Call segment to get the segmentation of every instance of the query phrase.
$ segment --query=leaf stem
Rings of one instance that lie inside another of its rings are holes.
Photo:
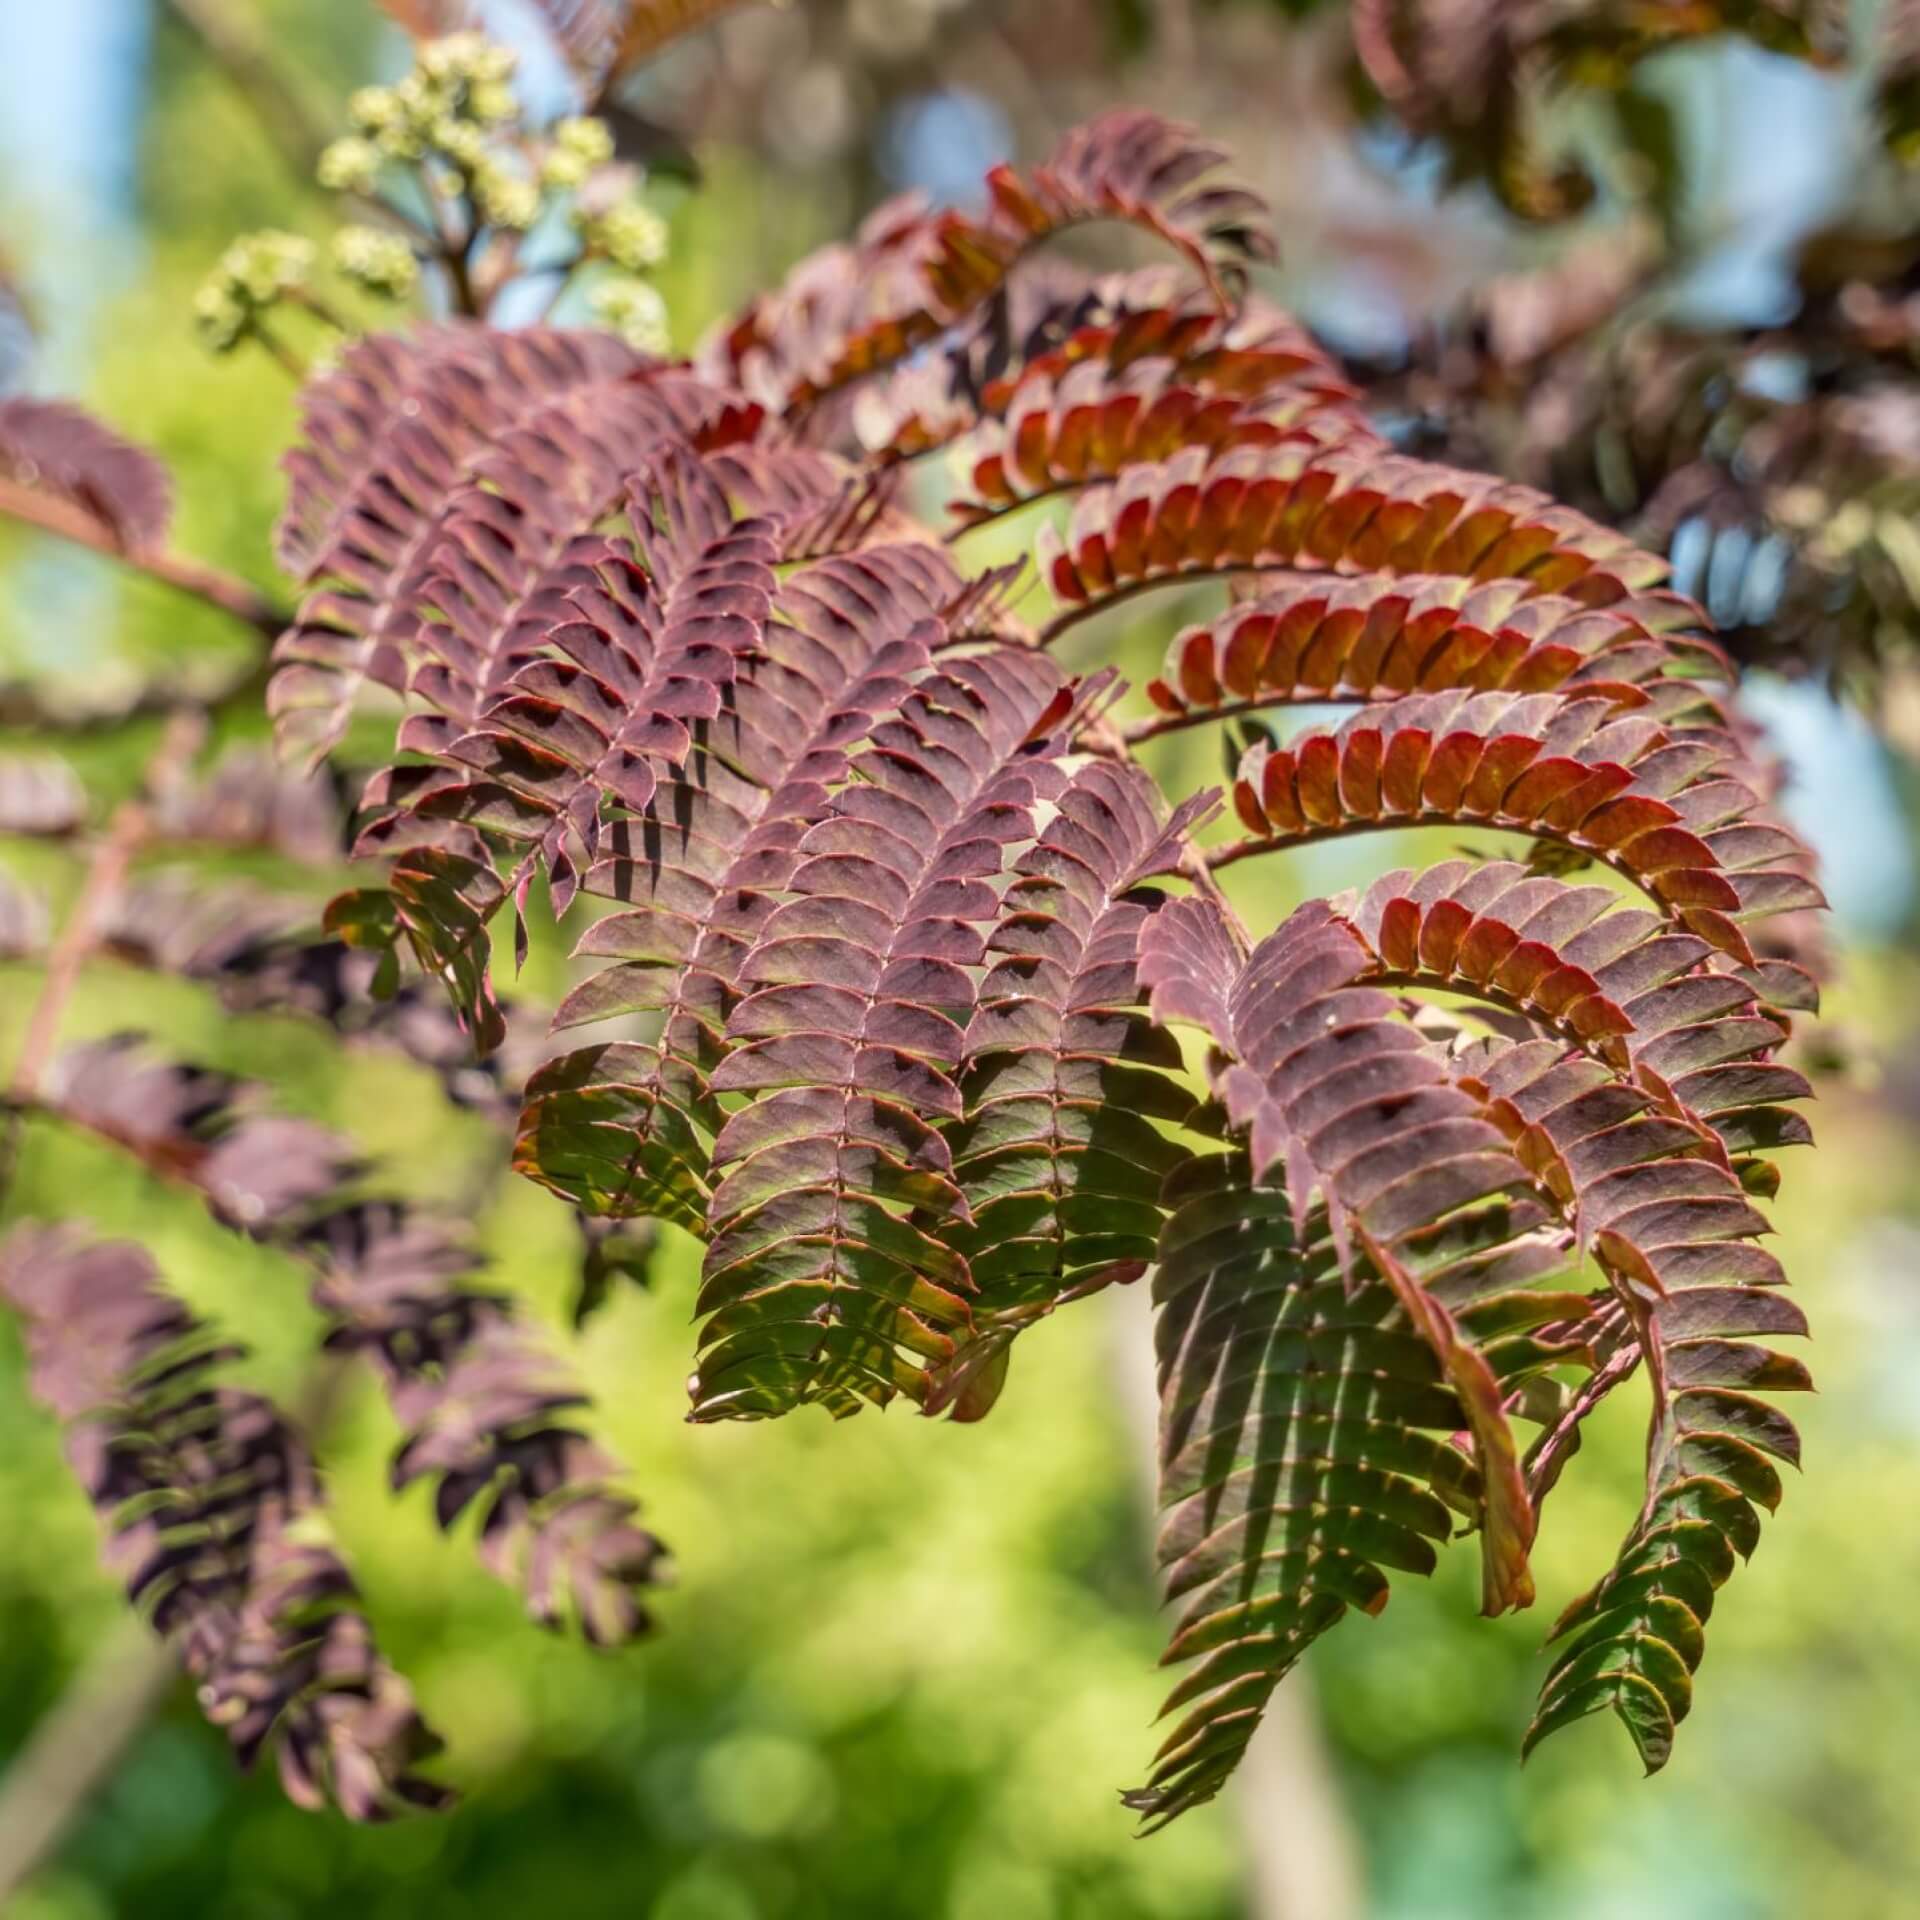
[[[82,509],[0,477],[0,514],[110,557],[178,591],[200,599],[271,639],[287,627],[290,616],[250,583],[197,560],[169,552],[146,553],[122,546],[105,526]]]
[[[0,1195],[10,1184],[17,1162],[26,1111],[36,1099],[58,1043],[60,1026],[84,968],[98,947],[100,924],[151,830],[150,801],[175,781],[200,748],[206,733],[205,716],[197,707],[176,707],[144,775],[140,792],[121,804],[95,849],[80,891],[49,957],[41,990],[30,1014],[8,1087],[8,1111],[0,1137]]]

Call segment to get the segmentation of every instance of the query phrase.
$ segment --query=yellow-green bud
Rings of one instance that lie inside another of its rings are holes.
[[[511,87],[502,81],[476,81],[469,90],[467,106],[474,119],[483,124],[497,124],[514,120],[520,111],[518,97]]]
[[[477,174],[475,182],[476,197],[487,221],[495,227],[522,230],[531,227],[540,214],[541,196],[536,183],[495,164],[489,164]]]
[[[487,146],[484,136],[475,125],[449,116],[443,116],[433,122],[427,131],[427,139],[433,148],[470,173],[479,170],[487,161]]]
[[[428,42],[419,49],[418,68],[432,80],[439,82],[466,80],[473,76],[477,65],[488,56],[488,44],[483,35],[473,32],[460,32]]]
[[[269,306],[283,293],[304,283],[313,265],[315,246],[304,237],[274,230],[266,230],[237,239],[222,256],[218,270],[239,297],[257,306]]]
[[[583,185],[591,172],[590,166],[576,155],[554,146],[541,158],[540,179],[546,187],[559,191],[571,190]]]
[[[666,305],[658,290],[646,281],[625,275],[600,280],[588,295],[591,308],[598,319],[636,350],[663,355],[669,350],[668,319]]]
[[[384,86],[366,86],[355,91],[348,101],[348,116],[352,125],[362,134],[376,134],[395,125],[404,118],[404,108],[399,94],[392,88]]]
[[[246,309],[234,295],[222,276],[215,274],[197,290],[193,305],[195,326],[203,342],[212,352],[225,354],[236,346],[247,331],[249,317]]]
[[[604,164],[614,158],[615,144],[611,130],[605,121],[596,117],[572,116],[561,120],[554,125],[551,136],[554,147],[581,161],[589,168]]]
[[[663,220],[650,209],[636,203],[624,203],[580,222],[587,247],[630,273],[642,272],[662,263],[668,252],[668,230]]]
[[[359,135],[350,135],[335,140],[322,151],[317,168],[317,179],[322,187],[335,192],[367,194],[374,189],[383,158],[379,149],[369,140]]]
[[[478,45],[470,59],[470,79],[476,85],[496,84],[510,81],[517,70],[518,56],[511,48],[477,35]]]
[[[418,280],[418,262],[408,245],[394,234],[370,226],[356,225],[342,228],[335,236],[331,247],[334,264],[344,275],[369,291],[386,298],[400,298],[411,292]]]

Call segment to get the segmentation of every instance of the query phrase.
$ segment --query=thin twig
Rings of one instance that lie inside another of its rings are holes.
[[[179,1648],[138,1617],[123,1616],[107,1641],[94,1651],[0,1776],[0,1912],[11,1911],[12,1898],[54,1856],[84,1812],[110,1780],[145,1725],[164,1704],[180,1678]],[[331,1424],[350,1372],[337,1355],[320,1355],[288,1403],[289,1422],[314,1446]]]
[[[296,351],[267,326],[263,320],[255,319],[252,325],[252,336],[297,386],[305,385],[310,370],[307,364]]]
[[[1287,707],[1342,705],[1352,704],[1359,696],[1327,690],[1319,691],[1278,693],[1250,698],[1207,708],[1190,708],[1178,713],[1164,713],[1127,727],[1123,735],[1128,744],[1134,745],[1206,724]]]
[[[269,53],[266,45],[246,16],[223,0],[164,0],[175,20],[199,42],[216,65],[226,74],[291,170],[310,182],[320,154],[328,141],[327,131]]]
[[[135,1738],[180,1678],[173,1651],[140,1619],[126,1616],[86,1664],[9,1763],[0,1791],[0,1910],[50,1860],[80,1814],[110,1778]]]
[[[1181,855],[1180,872],[1194,886],[1195,891],[1212,902],[1236,934],[1243,953],[1251,952],[1253,942],[1250,932],[1222,888],[1203,850],[1190,844]]]
[[[79,896],[48,959],[41,990],[30,1015],[9,1083],[8,1110],[0,1137],[0,1195],[11,1184],[27,1110],[36,1099],[58,1044],[60,1026],[85,966],[97,949],[100,926],[151,829],[150,798],[166,789],[196,753],[206,734],[205,716],[198,708],[177,708],[146,771],[141,791],[118,807],[106,833],[94,850]]]
[[[200,561],[169,552],[145,553],[122,547],[109,528],[82,508],[0,477],[0,514],[107,556],[174,589],[197,598],[267,636],[277,636],[289,624],[289,615],[248,582]]]

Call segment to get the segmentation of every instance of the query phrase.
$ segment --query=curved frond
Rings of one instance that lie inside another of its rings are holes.
[[[1489,1606],[1528,1596],[1518,1551],[1531,1536],[1533,1512],[1500,1411],[1516,1382],[1559,1363],[1591,1366],[1595,1390],[1570,1402],[1529,1460],[1533,1490],[1544,1495],[1592,1402],[1644,1361],[1656,1392],[1647,1507],[1613,1574],[1565,1623],[1580,1638],[1550,1676],[1532,1741],[1586,1713],[1612,1706],[1632,1729],[1650,1766],[1663,1762],[1700,1641],[1669,1603],[1718,1584],[1759,1533],[1749,1496],[1775,1505],[1779,1487],[1761,1454],[1797,1457],[1792,1431],[1751,1389],[1805,1386],[1803,1367],[1737,1336],[1801,1330],[1799,1313],[1765,1292],[1784,1276],[1752,1242],[1767,1226],[1747,1195],[1756,1154],[1810,1137],[1784,1104],[1807,1094],[1805,1078],[1775,1061],[1786,1028],[1740,976],[1715,969],[1713,948],[1601,888],[1575,888],[1508,863],[1454,862],[1417,874],[1390,874],[1356,904],[1304,907],[1245,961],[1217,912],[1195,900],[1162,911],[1142,935],[1141,969],[1158,1018],[1201,1022],[1223,1053],[1216,1084],[1227,1118],[1288,1200],[1294,1246],[1324,1234],[1330,1264],[1382,1280],[1458,1396],[1490,1501],[1485,1539]],[[1188,1719],[1139,1805],[1168,1816],[1218,1785],[1211,1764],[1238,1752],[1269,1690],[1300,1650],[1292,1642],[1223,1662],[1233,1682]],[[1551,1038],[1482,1041],[1454,1054],[1425,1037],[1392,994],[1405,985],[1469,993],[1512,1008]],[[1540,1263],[1572,1272],[1591,1252],[1614,1297],[1583,1304],[1572,1280],[1538,1300]],[[1505,1275],[1492,1294],[1524,1280],[1522,1311],[1488,1296],[1484,1261],[1497,1245]],[[1299,1562],[1283,1603],[1302,1608],[1311,1595]],[[1693,1562],[1664,1586],[1658,1573],[1689,1546]]]
[[[268,697],[283,752],[317,762],[342,736],[358,694],[369,681],[397,692],[406,687],[421,613],[414,597],[450,506],[480,474],[479,465],[500,437],[530,422],[570,390],[592,388],[596,398],[570,417],[575,425],[604,408],[652,411],[628,389],[652,365],[607,335],[538,328],[515,332],[451,325],[409,337],[372,335],[350,347],[338,367],[311,383],[304,400],[302,442],[285,458],[290,490],[276,539],[280,563],[305,584],[331,577],[339,585],[312,593],[276,649],[277,668]],[[577,431],[558,441],[560,459],[580,444]]]
[[[1224,316],[1204,306],[1189,314],[1175,307],[1129,312],[1113,323],[1078,327],[1065,342],[984,386],[970,474],[974,497],[957,500],[952,509],[964,523],[976,523],[1054,493],[1117,477],[1129,468],[1193,449],[1212,454],[1288,443],[1317,447],[1378,440],[1359,409],[1357,392],[1289,316],[1252,299],[1240,312]]]
[[[1154,1287],[1161,1388],[1159,1559],[1182,1612],[1166,1657],[1198,1662],[1166,1702],[1181,1718],[1162,1746],[1149,1784],[1124,1798],[1155,1824],[1213,1797],[1238,1763],[1272,1691],[1313,1641],[1353,1609],[1377,1615],[1389,1599],[1388,1570],[1427,1573],[1460,1516],[1479,1511],[1481,1476],[1450,1440],[1467,1422],[1428,1345],[1409,1333],[1396,1296],[1377,1281],[1348,1286],[1324,1233],[1303,1242],[1284,1187],[1250,1180],[1244,1155],[1213,1155],[1187,1163],[1172,1180]]]
[[[450,1529],[471,1506],[479,1511],[479,1553],[490,1573],[524,1589],[530,1616],[546,1627],[573,1621],[592,1645],[621,1645],[651,1625],[640,1596],[657,1581],[664,1556],[659,1540],[634,1525],[635,1502],[616,1488],[620,1466],[573,1423],[588,1403],[578,1384],[502,1297],[471,1286],[480,1264],[468,1246],[444,1227],[377,1201],[338,1210],[308,1227],[299,1245],[317,1269],[314,1302],[330,1319],[328,1347],[366,1357],[381,1379],[404,1434],[391,1471],[396,1489],[430,1478],[436,1519]]]
[[[1650,1094],[1623,1099],[1625,1090],[1535,1044],[1484,1050],[1466,1062],[1493,1115],[1554,1184],[1577,1196],[1582,1225],[1625,1295],[1655,1401],[1645,1506],[1605,1579],[1561,1616],[1552,1636],[1566,1643],[1547,1676],[1524,1749],[1589,1713],[1610,1709],[1626,1726],[1650,1773],[1669,1758],[1675,1725],[1687,1713],[1714,1593],[1759,1543],[1759,1512],[1776,1510],[1782,1490],[1774,1460],[1799,1464],[1799,1439],[1791,1422],[1756,1393],[1810,1387],[1805,1365],[1758,1342],[1807,1332],[1803,1314],[1777,1291],[1786,1278],[1776,1258],[1753,1243],[1767,1229],[1734,1172],[1704,1156],[1673,1157],[1674,1122]],[[1629,1002],[1646,1040],[1633,1045],[1635,1079],[1670,1084],[1670,1099],[1704,1115],[1738,1149],[1805,1139],[1805,1127],[1772,1103],[1806,1090],[1786,1069],[1746,1063],[1674,1071],[1695,1057],[1720,1058],[1709,1024],[1692,1019],[1701,975],[1670,981]]]
[[[1542,594],[1526,580],[1371,573],[1348,579],[1314,573],[1262,583],[1258,596],[1237,602],[1216,620],[1184,629],[1171,644],[1163,671],[1145,690],[1163,715],[1185,718],[1295,703],[1386,700],[1417,692],[1589,692],[1614,694],[1678,673],[1713,682],[1731,679],[1731,668],[1715,647],[1697,634],[1699,610],[1676,594],[1647,590],[1598,608],[1561,594]]]
[[[1636,688],[1570,695],[1424,693],[1360,711],[1332,732],[1311,732],[1283,747],[1258,744],[1245,756],[1233,786],[1236,809],[1255,835],[1244,851],[1295,844],[1333,834],[1425,824],[1482,825],[1531,834],[1606,864],[1638,885],[1678,927],[1697,933],[1745,966],[1756,959],[1742,927],[1781,911],[1825,906],[1821,890],[1801,871],[1806,852],[1791,835],[1762,821],[1759,796],[1729,773],[1742,765],[1734,740],[1714,726],[1669,724]],[[1686,683],[1669,682],[1663,690],[1690,697]]]
[[[519,668],[466,731],[444,747],[449,764],[474,771],[475,785],[438,788],[436,814],[449,812],[533,843],[513,882],[521,899],[537,866],[551,877],[556,911],[564,913],[577,887],[580,867],[598,858],[605,804],[639,814],[656,792],[660,767],[684,760],[697,728],[716,719],[743,657],[760,648],[771,609],[778,551],[771,523],[761,519],[735,519],[727,498],[690,449],[669,444],[645,459],[631,484],[631,519],[638,570],[613,558],[606,569],[613,591],[573,590],[570,620],[546,634],[548,652]]]
[[[524,1586],[531,1615],[547,1626],[576,1617],[584,1634],[602,1645],[633,1637],[649,1624],[636,1595],[654,1580],[660,1544],[631,1524],[635,1504],[611,1484],[620,1468],[574,1424],[587,1397],[502,1298],[471,1286],[480,1263],[457,1235],[388,1203],[344,1198],[360,1169],[346,1142],[311,1123],[262,1111],[255,1090],[216,1074],[159,1061],[123,1037],[73,1049],[53,1063],[43,1090],[43,1110],[125,1148],[159,1176],[193,1188],[221,1222],[285,1247],[316,1267],[315,1302],[331,1319],[330,1346],[367,1356],[381,1377],[406,1435],[393,1469],[396,1487],[432,1475],[439,1521],[450,1527],[470,1505],[481,1505],[481,1559],[496,1576]]]
[[[601,553],[591,529],[625,502],[630,478],[655,439],[687,439],[715,447],[754,426],[756,415],[687,376],[664,370],[639,383],[575,388],[505,433],[470,463],[468,483],[447,502],[429,547],[397,591],[419,617],[407,687],[433,714],[470,722],[544,646],[553,627],[567,619],[566,594],[584,583],[583,568]]]
[[[1136,591],[1165,582],[1271,569],[1459,575],[1477,581],[1522,580],[1530,594],[1566,594],[1588,606],[1608,606],[1655,585],[1666,575],[1664,563],[1636,549],[1627,538],[1527,487],[1421,461],[1364,443],[1325,450],[1284,444],[1233,449],[1215,458],[1197,447],[1089,489],[1077,498],[1065,536],[1043,527],[1038,550],[1044,576],[1064,608],[1055,632]]]
[[[964,1118],[948,1130],[954,1186],[967,1198],[968,1217],[947,1226],[942,1238],[965,1257],[974,1286],[974,1337],[935,1369],[927,1408],[970,1420],[986,1413],[1004,1382],[1008,1349],[1018,1331],[1066,1300],[1139,1277],[1153,1261],[1162,1217],[1157,1192],[1187,1152],[1154,1123],[1184,1122],[1192,1106],[1178,1048],[1148,1021],[1134,959],[1142,926],[1164,897],[1147,882],[1180,871],[1191,833],[1218,805],[1213,795],[1197,796],[1168,817],[1151,782],[1139,770],[1096,759],[1074,768],[1043,833],[1014,865],[987,947],[987,968],[964,1040],[959,1086]]]

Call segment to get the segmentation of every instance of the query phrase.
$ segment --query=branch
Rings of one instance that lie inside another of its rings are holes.
[[[107,556],[182,593],[196,598],[273,639],[289,624],[289,616],[249,582],[200,561],[173,553],[141,554],[124,549],[106,528],[83,510],[5,478],[0,478],[0,514]]]
[[[180,1644],[161,1636],[142,1618],[123,1614],[111,1637],[94,1652],[33,1730],[0,1779],[0,1912],[10,1911],[12,1898],[53,1856],[81,1815],[109,1782],[142,1729],[163,1704],[181,1676]],[[293,1423],[301,1433],[316,1437],[334,1415],[348,1370],[325,1358],[312,1371],[296,1397]]]
[[[1261,855],[1288,852],[1304,846],[1362,834],[1445,827],[1461,832],[1493,832],[1517,835],[1532,842],[1556,845],[1619,874],[1664,914],[1671,916],[1675,908],[1650,885],[1648,876],[1632,870],[1615,852],[1582,841],[1573,833],[1554,829],[1539,821],[1525,822],[1470,815],[1452,809],[1347,819],[1269,837],[1249,835],[1207,850],[1204,863],[1215,873]]]
[[[1124,728],[1122,737],[1128,747],[1201,725],[1245,716],[1264,711],[1296,706],[1326,707],[1368,703],[1362,700],[1333,693],[1316,691],[1308,693],[1280,693],[1208,707],[1195,707],[1176,714],[1163,714]]]
[[[112,1636],[92,1657],[33,1731],[0,1782],[0,1910],[48,1862],[80,1814],[112,1776],[130,1745],[179,1679],[180,1670],[172,1649],[139,1619],[124,1616]]]
[[[140,794],[122,804],[94,853],[79,896],[50,955],[41,992],[31,1012],[9,1086],[9,1111],[0,1136],[0,1194],[11,1183],[28,1106],[35,1100],[57,1044],[60,1025],[84,967],[96,949],[106,909],[122,887],[129,869],[151,828],[148,798],[164,790],[198,751],[206,730],[205,716],[197,707],[176,709],[144,777]]]
[[[176,21],[201,44],[213,62],[225,72],[289,167],[305,181],[310,181],[329,135],[288,81],[249,20],[222,0],[163,0]]]

